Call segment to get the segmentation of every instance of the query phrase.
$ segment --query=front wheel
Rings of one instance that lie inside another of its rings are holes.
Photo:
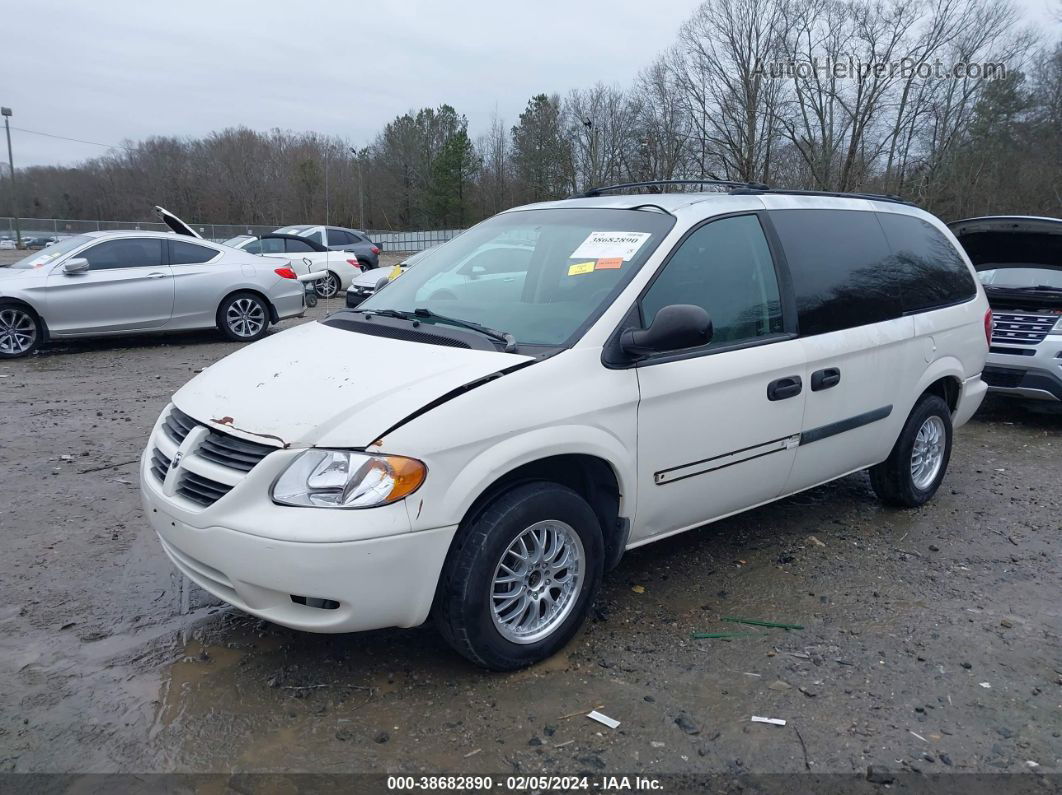
[[[43,336],[40,320],[33,311],[18,303],[0,302],[0,359],[22,357],[30,354],[40,346]]]
[[[341,284],[339,277],[334,272],[329,272],[327,276],[314,283],[315,292],[321,299],[329,299],[334,297],[340,292]]]
[[[435,620],[447,643],[469,660],[492,670],[515,670],[551,656],[569,641],[585,620],[602,577],[603,541],[597,517],[585,500],[572,490],[554,483],[532,483],[519,486],[500,496],[472,521],[461,527],[445,564],[436,599]]]
[[[903,428],[888,459],[870,469],[871,484],[878,497],[887,504],[902,507],[919,507],[933,497],[944,478],[950,458],[953,433],[950,408],[939,396],[926,394],[918,401]]]
[[[270,316],[268,304],[261,297],[252,293],[236,293],[223,301],[219,309],[217,319],[218,327],[229,340],[240,342],[251,342],[259,339],[265,335],[268,329]]]

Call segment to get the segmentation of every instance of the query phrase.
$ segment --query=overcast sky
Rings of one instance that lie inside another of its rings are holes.
[[[359,146],[367,144],[388,121],[409,109],[448,103],[468,117],[472,136],[485,132],[495,111],[511,126],[532,94],[559,92],[603,82],[624,85],[674,40],[679,26],[698,4],[698,0],[396,0],[354,1],[188,0],[168,6],[139,0],[94,1],[18,0],[6,3],[0,38],[0,104],[14,108],[14,127],[107,144],[159,134],[196,136],[231,126],[309,130],[340,136]],[[16,166],[69,163],[106,153],[106,149],[12,130]],[[1047,10],[1058,0],[1018,0],[1041,30],[1054,28]]]

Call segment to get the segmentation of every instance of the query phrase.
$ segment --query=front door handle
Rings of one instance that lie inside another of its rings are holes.
[[[802,389],[802,379],[798,376],[789,376],[772,381],[767,388],[767,394],[768,400],[773,401],[781,400],[793,397],[799,395]]]
[[[811,387],[812,391],[818,391],[827,389],[837,385],[841,379],[841,374],[839,368],[826,368],[813,373],[811,379]]]
[[[163,272],[152,272],[146,275],[148,276],[146,277],[154,279],[163,278],[167,276],[167,274]]]

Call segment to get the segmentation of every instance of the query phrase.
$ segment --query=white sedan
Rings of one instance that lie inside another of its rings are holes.
[[[357,258],[349,252],[331,250],[313,240],[290,234],[272,233],[258,237],[251,235],[241,235],[225,240],[224,244],[252,254],[291,260],[302,259],[307,260],[312,271],[327,271],[327,276],[315,283],[315,290],[321,298],[331,298],[349,289],[352,280],[362,272]]]

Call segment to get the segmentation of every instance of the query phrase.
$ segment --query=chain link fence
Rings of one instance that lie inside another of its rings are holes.
[[[20,218],[19,223],[22,241],[46,242],[50,240],[94,231],[137,230],[168,232],[168,227],[161,222]],[[461,233],[463,229],[408,231],[384,230],[364,230],[370,239],[385,251],[394,252],[416,252],[446,242]],[[240,235],[261,235],[270,233],[281,227],[271,225],[201,224],[188,224],[206,239],[221,242]],[[15,239],[15,225],[13,217],[0,217],[0,239]]]

